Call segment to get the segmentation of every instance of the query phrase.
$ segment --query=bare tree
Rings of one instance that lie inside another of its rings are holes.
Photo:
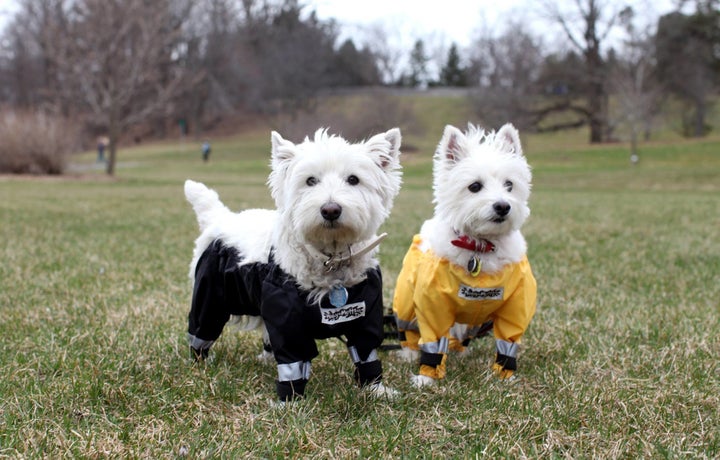
[[[41,78],[42,72],[40,68],[42,64],[42,60],[37,48],[37,43],[32,35],[27,18],[18,16],[16,20],[7,27],[1,43],[3,47],[2,74],[2,101],[18,108],[26,108],[38,105],[41,101],[41,96],[43,85]]]
[[[638,29],[633,22],[634,12],[629,6],[619,15],[627,34],[621,49],[621,54],[614,63],[610,79],[610,86],[617,98],[619,111],[610,118],[610,123],[621,122],[630,130],[631,155],[637,157],[637,147],[639,134],[643,131],[645,140],[649,140],[653,119],[659,114],[664,98],[664,93],[657,78],[654,43],[654,33],[650,28]]]
[[[245,23],[240,32],[239,46],[246,51],[248,60],[246,78],[248,96],[254,104],[254,109],[269,113],[289,113],[295,116],[298,112],[312,110],[316,107],[318,90],[330,85],[333,78],[331,74],[335,54],[334,45],[337,37],[336,24],[319,20],[313,10],[307,16],[303,12],[304,6],[297,0],[285,0],[273,3],[268,0],[257,3],[251,0],[244,0],[245,12]]]
[[[186,48],[183,41],[182,28],[192,4],[189,0],[158,0],[151,2],[143,0],[79,0],[72,3],[65,16],[68,21],[57,21],[45,28],[43,45],[47,50],[60,85],[57,89],[60,98],[82,104],[79,113],[89,113],[94,124],[106,130],[109,141],[109,155],[106,172],[110,175],[114,175],[118,141],[124,130],[133,125],[145,121],[154,116],[171,114],[173,100],[193,86],[199,78],[189,76],[180,63]]]
[[[358,48],[350,41],[336,48],[337,30],[333,21],[321,21],[299,0],[20,0],[22,17],[14,22],[12,33],[0,39],[0,101],[15,106],[50,107],[56,112],[87,119],[87,131],[110,137],[108,171],[111,175],[115,168],[117,141],[134,124],[162,133],[166,129],[169,116],[185,122],[180,126],[195,133],[225,116],[242,110],[289,114],[315,109],[320,89],[342,85],[370,85],[379,83],[376,55],[368,47]]]
[[[395,84],[401,79],[402,73],[402,57],[405,51],[393,45],[393,41],[399,41],[398,37],[393,37],[392,33],[388,31],[388,28],[379,23],[371,25],[367,33],[367,46],[375,57],[382,76],[382,81],[387,84]]]
[[[188,45],[185,64],[190,71],[204,76],[192,92],[178,102],[178,110],[186,117],[188,132],[193,132],[196,137],[200,136],[207,124],[218,120],[224,115],[235,112],[242,102],[242,95],[244,87],[242,71],[248,59],[243,59],[242,50],[238,43],[238,32],[240,25],[240,13],[235,0],[205,0],[196,2],[186,32]]]
[[[482,121],[489,126],[498,126],[511,120],[520,130],[535,129],[544,117],[544,112],[536,105],[537,97],[541,90],[538,86],[539,70],[543,61],[542,46],[539,39],[530,34],[527,28],[518,20],[509,20],[499,36],[495,37],[487,33],[476,41],[471,50],[471,65],[468,71],[474,87],[473,96],[475,111]]]
[[[3,99],[18,108],[47,108],[48,102],[65,115],[68,110],[55,100],[49,101],[53,94],[51,89],[57,87],[56,75],[43,39],[43,33],[52,22],[60,24],[65,20],[62,7],[65,0],[20,0],[18,10],[3,32],[2,44],[3,48]]]
[[[574,0],[574,8],[563,9],[558,1],[544,0],[543,5],[551,20],[559,24],[570,43],[584,58],[585,70],[585,76],[587,85],[585,114],[590,128],[590,143],[596,143],[606,141],[608,133],[608,103],[607,72],[605,60],[602,54],[602,45],[616,24],[621,8],[608,1],[600,0]]]

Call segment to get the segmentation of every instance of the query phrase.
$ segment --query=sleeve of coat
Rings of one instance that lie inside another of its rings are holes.
[[[397,278],[394,292],[392,308],[400,334],[402,346],[407,347],[416,348],[419,336],[417,333],[417,326],[415,318],[415,306],[414,297],[417,275],[418,264],[422,253],[416,246],[418,235],[413,239],[413,243],[404,257],[402,268]],[[408,342],[407,338],[407,334],[413,335],[414,339]]]
[[[536,311],[537,291],[536,281],[532,273],[529,263],[525,260],[518,265],[515,277],[515,287],[503,306],[494,313],[494,330],[495,338],[514,343],[518,343],[527,329]]]

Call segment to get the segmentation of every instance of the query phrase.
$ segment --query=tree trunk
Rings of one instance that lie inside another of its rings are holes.
[[[117,109],[114,106],[110,109],[111,113],[109,120],[108,131],[109,144],[108,148],[109,152],[107,163],[106,173],[111,176],[113,176],[115,171],[116,161],[117,144],[119,139],[120,129],[118,119],[115,114]]]
[[[116,156],[116,152],[117,140],[115,136],[111,135],[109,137],[108,154],[106,172],[108,175],[113,176],[115,171]]]
[[[701,98],[696,101],[695,118],[694,137],[703,137],[705,134],[705,122],[706,108],[705,101]]]
[[[596,117],[592,117],[590,121],[590,143],[603,143],[603,129],[602,124]]]
[[[600,63],[595,63],[593,68],[592,73],[596,82],[592,83],[589,89],[588,102],[589,121],[590,131],[590,143],[601,143],[606,140],[607,118],[607,97],[604,84],[601,80],[600,71]]]

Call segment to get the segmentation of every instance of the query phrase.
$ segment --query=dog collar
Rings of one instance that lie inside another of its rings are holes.
[[[468,260],[467,267],[467,271],[473,276],[478,276],[482,269],[482,260],[476,255],[479,253],[489,253],[495,251],[495,245],[490,241],[486,239],[481,239],[477,240],[466,235],[461,235],[456,231],[457,238],[452,240],[451,239],[451,244],[457,247],[473,251],[472,257]]]
[[[382,233],[368,243],[368,245],[358,251],[353,253],[352,248],[350,248],[347,255],[343,256],[340,254],[333,254],[329,255],[327,260],[322,263],[324,265],[327,272],[332,272],[338,269],[343,264],[355,257],[359,257],[369,252],[373,249],[378,246],[381,241],[387,236],[387,233]]]
[[[458,238],[451,240],[452,245],[478,253],[487,253],[495,251],[495,246],[490,240],[484,239],[476,240],[466,235],[459,235],[458,233]]]

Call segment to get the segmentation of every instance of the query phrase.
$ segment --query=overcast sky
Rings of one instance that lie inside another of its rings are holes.
[[[14,0],[0,0],[0,27],[4,27],[5,24],[9,18],[11,13],[16,10],[17,6],[17,2]]]
[[[354,38],[356,42],[362,42],[369,25],[381,25],[387,30],[391,31],[390,38],[398,42],[393,45],[409,48],[416,39],[421,38],[436,45],[455,42],[462,47],[468,46],[482,29],[502,30],[498,25],[509,18],[526,19],[527,23],[543,32],[549,29],[548,23],[538,18],[543,14],[538,0],[303,0],[311,9],[315,9],[320,19],[334,19],[340,24],[343,38]],[[638,15],[656,19],[672,9],[673,0],[624,0],[623,4],[631,4]],[[0,28],[17,8],[17,0],[0,0]],[[572,0],[556,0],[564,3],[573,4]],[[552,39],[556,31],[552,31],[546,39]]]
[[[370,24],[381,24],[409,41],[419,38],[445,39],[461,46],[467,46],[483,25],[494,24],[499,17],[514,11],[518,14],[523,14],[523,10],[527,10],[527,4],[532,3],[525,0],[443,0],[426,1],[412,0],[374,0],[354,1],[332,0],[310,0],[308,4],[315,9],[319,18],[324,19],[333,18],[342,25],[345,32],[351,34],[355,31],[359,33]],[[490,6],[502,4],[501,9]]]
[[[534,0],[369,0],[358,1],[338,0],[307,0],[307,4],[316,10],[318,17],[322,19],[334,18],[341,25],[345,37],[357,36],[358,41],[362,40],[364,30],[371,24],[382,24],[386,29],[395,30],[404,47],[410,46],[414,40],[421,38],[435,42],[454,42],[463,47],[470,45],[483,29],[501,31],[503,22],[512,19],[522,20],[530,26],[539,31],[545,40],[552,40],[558,31],[546,20],[542,19],[543,12],[540,1]],[[659,16],[672,10],[673,0],[626,0],[613,2],[615,5],[632,5],[637,15],[652,19],[653,25]],[[574,0],[555,0],[568,5],[571,11]]]

